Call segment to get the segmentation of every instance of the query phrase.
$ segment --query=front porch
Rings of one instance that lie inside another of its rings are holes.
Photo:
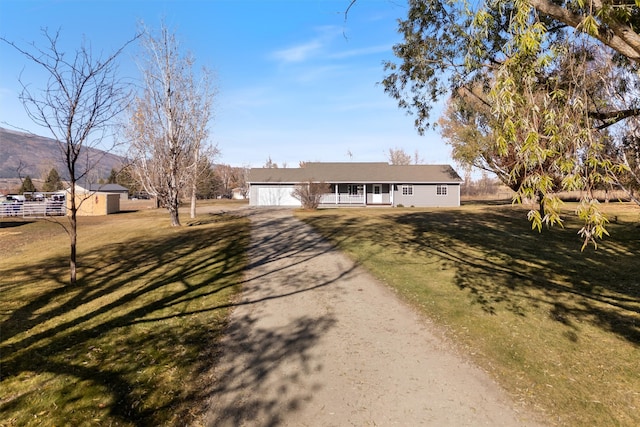
[[[352,184],[341,183],[337,184],[330,184],[331,189],[331,193],[324,194],[321,199],[320,205],[325,207],[332,206],[389,206],[393,205],[393,193],[391,184]]]

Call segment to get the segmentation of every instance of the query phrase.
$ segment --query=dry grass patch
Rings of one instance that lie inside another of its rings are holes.
[[[245,250],[248,240],[248,220],[239,216],[215,214],[201,216],[197,224],[176,229],[169,226],[166,214],[153,211],[80,219],[78,248],[79,282],[76,287],[68,287],[68,238],[60,226],[49,222],[3,221],[0,231],[12,231],[3,235],[0,262],[0,419],[3,425],[183,425],[193,419],[205,404],[211,383],[207,374],[215,362],[217,341],[226,322],[231,301],[236,293],[246,261]]]
[[[590,249],[580,252],[581,241],[576,233],[580,226],[570,214],[565,228],[546,229],[540,234],[531,230],[524,209],[507,205],[474,204],[455,209],[369,209],[298,212],[297,216],[312,225],[372,272],[397,290],[405,299],[444,326],[465,352],[492,373],[523,404],[544,411],[552,424],[575,426],[598,425],[640,426],[640,249],[640,210],[637,206],[614,204],[605,207],[616,220],[610,226],[611,236],[595,251]]]

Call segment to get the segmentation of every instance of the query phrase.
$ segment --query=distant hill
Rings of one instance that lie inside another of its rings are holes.
[[[44,178],[52,168],[56,169],[63,179],[68,179],[65,166],[62,161],[62,155],[56,141],[50,138],[35,135],[6,129],[0,127],[0,178],[13,178],[24,177],[28,175],[32,178]],[[88,154],[94,158],[101,156],[98,167],[94,170],[96,178],[108,178],[112,168],[119,169],[123,163],[123,158],[113,154],[94,149],[89,149]]]

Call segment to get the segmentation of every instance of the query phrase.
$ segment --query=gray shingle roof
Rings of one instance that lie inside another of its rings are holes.
[[[128,191],[128,189],[118,184],[98,184],[100,183],[84,184],[80,183],[76,186],[85,190],[93,192],[123,192]]]
[[[391,165],[385,162],[365,163],[329,163],[311,162],[300,168],[251,168],[249,176],[249,183],[297,183],[311,181],[333,183],[459,183],[463,181],[455,170],[449,165]]]

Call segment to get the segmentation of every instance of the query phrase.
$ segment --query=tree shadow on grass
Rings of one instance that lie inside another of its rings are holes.
[[[596,250],[590,248],[582,252],[576,231],[579,227],[577,222],[567,224],[566,229],[556,228],[538,233],[532,231],[521,210],[508,209],[476,215],[463,212],[432,212],[401,216],[395,221],[412,227],[414,236],[410,244],[419,246],[440,256],[456,269],[455,282],[459,288],[469,291],[486,312],[493,313],[499,305],[523,316],[528,304],[548,306],[552,319],[571,325],[570,319],[589,322],[617,334],[635,344],[640,344],[640,288],[637,283],[640,267],[636,257],[640,250],[640,234],[634,224],[621,224],[610,227],[615,239],[609,239]]]
[[[21,220],[23,219],[17,220],[13,219],[9,221],[8,221],[4,218],[0,217],[0,228],[14,228],[29,224],[33,222],[33,220]]]
[[[636,345],[640,344],[640,287],[637,280],[640,275],[640,264],[636,256],[640,251],[640,229],[633,223],[610,224],[611,237],[602,243],[596,251],[590,248],[580,252],[581,241],[576,233],[580,227],[575,219],[569,219],[565,229],[557,227],[540,233],[533,231],[521,208],[492,206],[481,212],[458,210],[422,211],[381,215],[384,220],[394,225],[376,226],[360,218],[324,215],[312,220],[322,229],[322,221],[334,222],[331,229],[337,230],[332,237],[339,240],[347,237],[372,241],[393,253],[421,255],[420,263],[427,259],[441,264],[441,269],[454,271],[454,284],[469,295],[486,313],[493,314],[499,309],[511,311],[524,317],[531,306],[548,308],[550,317],[574,329],[577,322],[588,322],[618,335]]]
[[[0,315],[0,350],[2,365],[0,380],[12,386],[0,395],[0,415],[26,422],[37,413],[44,413],[53,422],[81,425],[92,419],[124,425],[182,425],[199,416],[211,399],[216,401],[248,383],[259,390],[280,363],[295,363],[301,372],[310,369],[308,351],[335,322],[330,316],[302,316],[286,330],[250,329],[257,319],[246,315],[234,324],[226,325],[228,309],[242,305],[253,305],[330,285],[351,271],[342,272],[334,278],[319,273],[312,277],[291,269],[301,267],[332,247],[315,234],[293,227],[286,216],[269,219],[265,226],[283,229],[277,236],[266,234],[253,241],[250,268],[263,268],[258,275],[243,278],[249,232],[223,214],[214,214],[180,229],[157,237],[104,245],[101,249],[79,253],[80,279],[78,287],[66,287],[67,257],[46,260],[31,265],[27,272],[21,267],[0,272],[13,280],[0,282],[0,288],[4,295],[25,295],[20,301],[7,299],[12,305]],[[232,422],[251,414],[260,414],[276,424],[283,404],[256,393],[243,403],[231,402],[221,410],[221,418]],[[226,368],[218,381],[213,381],[211,370],[223,352],[220,341],[224,330],[232,338],[225,341],[225,351],[245,355],[250,366]],[[278,276],[283,285],[266,294],[254,294],[257,283]],[[289,394],[286,406],[292,410],[312,395]],[[24,378],[36,378],[37,384],[16,390],[16,384]],[[235,301],[231,289],[240,284],[245,290],[245,298]],[[43,403],[42,393],[51,395],[50,403]],[[52,376],[60,382],[51,388]],[[287,266],[278,263],[286,258]]]
[[[3,393],[0,399],[0,413],[29,418],[34,410],[44,411],[51,420],[80,425],[90,419],[107,417],[112,422],[130,425],[158,425],[185,414],[194,405],[191,387],[176,387],[176,383],[188,384],[193,378],[171,379],[171,371],[182,372],[178,368],[189,365],[196,372],[205,370],[210,362],[202,360],[202,354],[210,354],[223,329],[232,288],[240,282],[248,233],[238,222],[228,218],[212,227],[195,227],[172,230],[159,237],[110,244],[79,255],[81,280],[77,287],[65,286],[67,258],[63,257],[45,260],[29,267],[27,271],[22,267],[1,271],[1,278],[12,278],[1,285],[4,304],[0,327],[1,380],[6,384],[24,377],[42,376],[44,390]],[[66,392],[61,384],[54,390],[47,390],[50,375],[77,385]],[[49,407],[28,408],[43,399],[34,399],[34,393],[55,394]],[[94,394],[94,406],[85,407],[84,392]],[[23,300],[12,300],[12,293]]]

